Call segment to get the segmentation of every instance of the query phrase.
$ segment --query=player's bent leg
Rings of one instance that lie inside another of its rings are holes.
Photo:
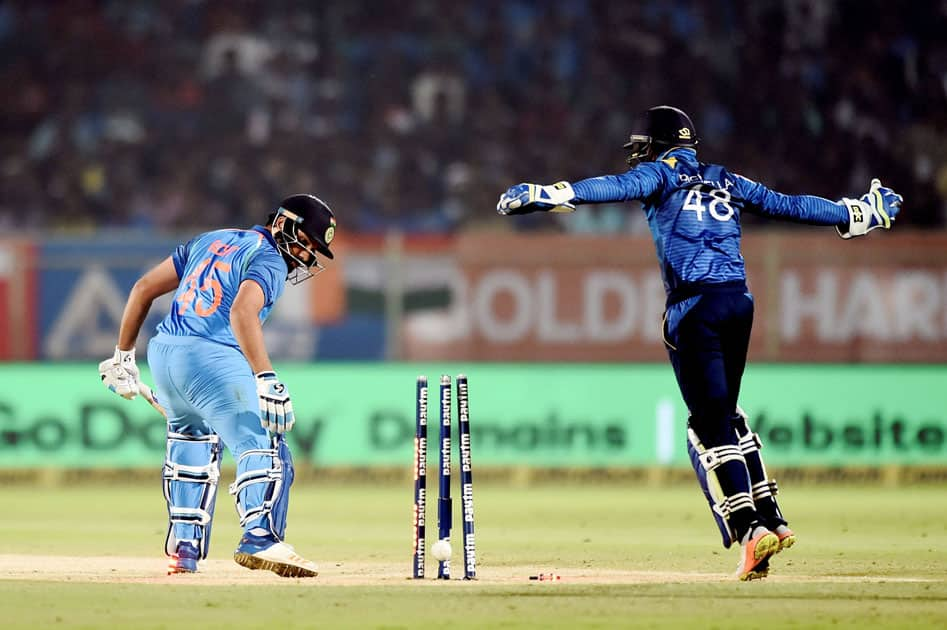
[[[737,405],[732,423],[739,439],[739,445],[745,459],[751,482],[751,491],[755,506],[767,527],[776,534],[780,542],[779,551],[792,546],[796,540],[794,532],[789,528],[776,500],[778,489],[776,482],[768,476],[760,451],[762,444],[759,435],[751,431],[748,424],[748,417],[745,411]]]
[[[729,444],[708,448],[703,445],[693,429],[688,427],[688,451],[700,484],[721,534],[724,546],[728,548],[738,540],[740,545],[740,557],[736,575],[741,581],[764,578],[768,575],[768,559],[779,550],[779,538],[766,527],[755,510],[749,487],[749,477],[738,479],[732,477],[747,475],[742,453],[738,446]]]
[[[742,454],[737,446],[727,445],[709,448],[705,447],[692,429],[688,427],[688,454],[702,490],[709,505],[716,524],[721,533],[723,546],[729,548],[741,538],[735,523],[731,522],[731,515],[738,510],[754,509],[753,502],[749,491],[726,493],[722,484],[720,476],[723,472],[720,467],[729,462],[744,462]]]
[[[281,436],[272,438],[271,448],[252,448],[239,452],[237,476],[229,491],[235,496],[237,509],[244,532],[233,558],[237,563],[250,569],[270,570],[284,577],[314,577],[318,575],[318,567],[312,562],[302,557],[289,545],[283,541],[288,509],[289,490],[294,478],[293,462],[289,448]]]
[[[166,459],[163,471],[163,485],[169,518],[169,527],[165,545],[165,553],[170,557],[168,573],[184,573],[197,571],[198,560],[207,558],[221,463],[221,446],[217,434],[191,435],[168,430]]]

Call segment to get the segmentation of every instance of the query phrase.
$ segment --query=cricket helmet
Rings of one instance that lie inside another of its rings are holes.
[[[652,108],[643,113],[636,123],[629,140],[623,147],[630,151],[627,161],[632,165],[642,160],[646,160],[653,149],[658,152],[674,146],[693,147],[698,144],[696,129],[689,116],[681,110],[672,106],[660,105]]]
[[[316,252],[330,260],[334,257],[329,247],[335,235],[336,222],[333,212],[321,199],[309,194],[296,194],[288,197],[281,201],[279,208],[268,216],[268,225],[274,225],[279,216],[286,217],[282,224],[274,233],[274,239],[290,270],[290,279],[296,284],[314,275],[310,270],[314,266],[321,269],[316,256]],[[309,253],[308,261],[304,261],[292,253],[292,245],[298,245]],[[300,232],[305,233],[315,249],[315,253],[298,238]]]

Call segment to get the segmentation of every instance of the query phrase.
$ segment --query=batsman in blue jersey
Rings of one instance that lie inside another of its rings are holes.
[[[661,268],[667,297],[664,324],[664,339],[682,396],[688,408],[688,452],[726,547],[738,541],[742,549],[736,576],[741,580],[760,579],[768,574],[770,557],[796,541],[776,502],[776,483],[767,476],[760,454],[761,440],[748,426],[746,415],[737,404],[753,319],[753,299],[747,288],[741,245],[741,216],[745,212],[814,225],[835,226],[842,238],[860,237],[877,228],[890,229],[903,199],[874,179],[867,193],[856,199],[844,198],[837,202],[815,196],[779,194],[720,165],[699,162],[696,152],[697,133],[689,117],[679,109],[662,105],[645,111],[627,145],[631,169],[624,173],[550,185],[516,184],[501,195],[496,209],[504,216],[538,211],[571,212],[580,204],[640,200],[645,211]]]
[[[227,446],[237,463],[237,476],[229,491],[234,496],[243,534],[234,555],[236,562],[250,569],[267,569],[285,577],[316,577],[317,565],[301,557],[284,540],[289,492],[294,476],[292,457],[282,434],[293,428],[294,414],[289,393],[274,371],[264,344],[262,325],[281,294],[287,279],[296,285],[322,268],[318,257],[334,258],[329,248],[337,226],[330,207],[313,195],[294,195],[284,199],[265,225],[246,229],[225,229],[204,233],[179,246],[172,255],[142,276],[133,286],[124,311],[114,356],[99,365],[101,379],[113,391],[129,400],[140,393],[139,370],[135,361],[135,342],[153,300],[174,290],[173,306],[148,344],[148,360],[159,398],[167,416],[168,433],[163,483],[170,522],[164,551],[170,558],[169,573],[197,572],[198,561],[207,558],[223,447]]]

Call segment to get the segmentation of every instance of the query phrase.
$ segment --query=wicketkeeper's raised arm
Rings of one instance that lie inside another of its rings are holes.
[[[502,194],[497,205],[497,212],[502,215],[526,214],[537,211],[564,212],[574,211],[576,205],[625,201],[644,198],[655,192],[662,183],[661,175],[650,165],[642,165],[637,168],[621,175],[607,175],[585,179],[572,183],[561,181],[551,185],[543,185],[523,183],[512,186]]]
[[[834,225],[843,239],[864,235],[876,228],[890,229],[904,199],[891,189],[883,186],[877,178],[872,180],[869,191],[858,199],[844,198],[836,202],[821,197],[809,195],[788,195],[776,192],[756,182],[739,176],[737,180],[740,196],[747,202],[747,210],[781,219],[816,225]]]

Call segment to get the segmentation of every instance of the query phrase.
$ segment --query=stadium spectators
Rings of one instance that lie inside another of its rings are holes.
[[[260,0],[75,0],[59,3],[11,0],[0,5],[0,75],[7,93],[0,103],[0,224],[69,231],[129,226],[180,232],[222,223],[250,224],[268,202],[293,191],[316,190],[345,216],[347,230],[449,233],[459,229],[511,229],[493,215],[497,197],[510,181],[540,180],[552,173],[573,179],[624,169],[622,149],[636,111],[662,101],[690,111],[707,145],[703,155],[786,192],[859,193],[875,173],[907,199],[899,224],[944,227],[947,213],[947,4],[934,0],[907,3],[806,0],[623,2],[592,0],[409,0],[405,2]],[[564,218],[556,229],[589,232],[627,232],[642,229],[636,213],[604,206],[585,216]],[[526,219],[513,223],[516,229],[547,229],[551,223]]]

